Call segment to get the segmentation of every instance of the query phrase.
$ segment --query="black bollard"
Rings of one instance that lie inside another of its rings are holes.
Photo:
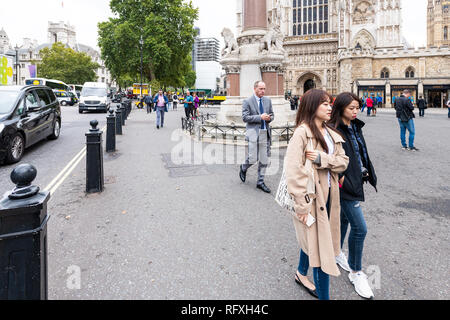
[[[86,193],[93,193],[102,192],[104,188],[103,156],[102,141],[102,131],[97,128],[98,124],[98,120],[92,120],[90,124],[92,128],[86,134],[87,141],[86,162]]]
[[[120,105],[121,112],[122,118],[122,126],[125,126],[126,125],[127,113],[125,108],[124,108]]]
[[[133,101],[129,100],[127,102],[127,107],[128,115],[131,113],[132,109],[132,102]]]
[[[116,134],[118,135],[122,135],[122,122],[121,118],[122,116],[122,112],[120,108],[118,107],[116,107]]]
[[[126,107],[124,103],[123,103],[119,105],[121,109],[122,113],[122,118],[123,116],[124,120],[127,120],[128,116],[128,114],[126,110]]]
[[[0,300],[48,300],[47,224],[50,217],[47,213],[47,204],[51,194],[47,191],[39,192],[40,188],[31,185],[37,174],[36,168],[28,164],[22,164],[15,168],[11,174],[11,181],[16,184],[16,188],[10,192],[6,193],[0,201]]]
[[[110,114],[107,118],[107,125],[106,146],[106,152],[115,152],[116,150],[116,118],[114,115],[114,110],[110,108],[109,112]]]

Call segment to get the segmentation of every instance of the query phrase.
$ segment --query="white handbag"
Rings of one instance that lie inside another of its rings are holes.
[[[287,186],[286,177],[286,167],[284,161],[283,169],[278,188],[276,193],[275,200],[281,207],[285,209],[294,216],[296,216],[294,207],[295,203],[293,197],[289,194]],[[305,167],[308,175],[307,190],[307,194],[311,199],[315,198],[315,186],[314,171],[312,161],[307,158],[305,162]],[[311,138],[309,138],[308,144],[306,150],[313,150],[313,143]]]

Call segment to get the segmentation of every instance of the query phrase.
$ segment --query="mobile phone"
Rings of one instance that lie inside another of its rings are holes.
[[[316,221],[316,220],[311,214],[310,212],[308,215],[307,224],[306,222],[307,227],[311,227]]]

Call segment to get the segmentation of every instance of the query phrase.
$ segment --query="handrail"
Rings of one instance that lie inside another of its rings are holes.
[[[200,140],[206,137],[215,139],[216,143],[221,135],[223,140],[229,137],[234,141],[237,141],[239,137],[245,137],[246,133],[246,126],[233,124],[229,125],[221,125],[216,122],[218,121],[209,124],[205,124],[205,119],[208,120],[216,118],[216,115],[207,113],[206,116],[204,114],[200,114],[196,119],[186,118],[182,117],[182,130],[188,132],[192,136],[196,135]],[[275,134],[279,137],[280,141],[289,142],[293,135],[295,128],[291,126],[287,123],[285,127],[279,127],[271,128],[271,137]]]

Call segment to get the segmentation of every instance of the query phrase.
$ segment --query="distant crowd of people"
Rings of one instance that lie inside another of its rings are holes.
[[[361,112],[364,112],[367,108],[367,116],[371,116],[376,117],[377,113],[377,108],[382,108],[384,103],[384,98],[379,94],[376,95],[372,93],[372,94],[364,96],[360,98],[361,102]],[[421,94],[415,103],[414,98],[411,93],[408,98],[413,106],[417,106],[419,113],[419,117],[425,117],[425,110],[428,109],[429,101],[428,103]],[[297,110],[301,101],[301,97],[296,95],[288,97],[292,111]],[[441,101],[438,95],[433,99],[432,104],[434,108],[441,108]],[[450,118],[450,98],[443,101],[448,110],[448,118]],[[392,103],[395,109],[396,103],[401,96],[401,95],[392,97]],[[333,98],[333,101],[337,98]]]
[[[202,104],[207,105],[207,97],[200,98],[195,92],[191,94],[191,93],[188,89],[185,94],[179,94],[175,92],[165,92],[161,89],[153,96],[150,94],[138,97],[139,102],[138,106],[142,108],[146,107],[147,113],[151,114],[153,110],[157,113],[156,128],[159,129],[164,128],[164,124],[165,114],[171,110],[177,110],[179,105],[182,104],[185,111],[186,118],[194,120],[198,118],[200,114],[199,109]]]

